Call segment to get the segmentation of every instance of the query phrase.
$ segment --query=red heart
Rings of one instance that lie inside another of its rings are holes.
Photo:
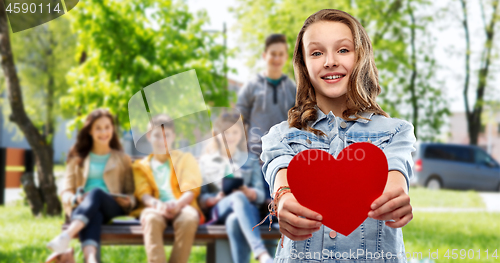
[[[352,144],[341,151],[336,159],[326,151],[314,149],[305,150],[297,154],[291,161],[287,169],[287,178],[290,189],[294,196],[301,205],[321,214],[323,217],[322,224],[346,236],[351,233],[366,220],[371,204],[382,194],[386,184],[388,175],[388,166],[385,154],[376,146],[370,143],[361,142]]]

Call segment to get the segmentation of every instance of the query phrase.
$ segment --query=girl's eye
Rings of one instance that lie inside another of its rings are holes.
[[[342,49],[338,52],[343,53],[345,53],[350,52],[346,49]],[[341,52],[344,51],[346,52]]]
[[[321,55],[321,52],[315,51],[317,52],[313,52],[312,55],[313,56],[317,56]],[[318,55],[315,55],[316,54]]]

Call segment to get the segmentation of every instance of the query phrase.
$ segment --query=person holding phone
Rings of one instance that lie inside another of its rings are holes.
[[[100,262],[100,247],[101,225],[107,223],[114,217],[127,215],[135,207],[134,186],[131,159],[124,153],[116,132],[113,116],[107,110],[97,109],[89,114],[82,129],[78,133],[76,142],[69,152],[61,193],[61,197],[66,215],[72,219],[68,228],[49,242],[46,246],[54,252],[46,262],[60,261],[73,253],[69,246],[71,238],[78,234],[81,242],[85,263],[91,263]]]
[[[208,144],[199,160],[204,182],[199,200],[200,206],[210,220],[207,224],[226,224],[233,263],[250,262],[250,251],[262,263],[269,263],[273,261],[264,244],[258,228],[252,231],[253,226],[261,220],[258,207],[264,203],[265,197],[259,162],[255,159],[249,158],[244,138],[245,134],[243,126],[235,125],[242,116],[238,113],[223,113],[214,121],[214,136],[218,140],[213,140],[213,144]],[[224,134],[228,149],[226,148],[223,139],[215,134]],[[233,164],[244,164],[240,167],[234,167]]]

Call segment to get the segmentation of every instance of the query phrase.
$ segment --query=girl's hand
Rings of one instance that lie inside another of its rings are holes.
[[[89,193],[86,193],[82,195],[78,195],[76,196],[77,204],[78,204],[82,203],[84,199],[88,194]]]
[[[130,207],[131,203],[130,198],[126,197],[127,198],[123,197],[114,197],[115,201],[122,207]]]
[[[312,237],[312,233],[318,231],[322,225],[321,221],[323,216],[299,204],[292,193],[286,193],[279,199],[277,211],[280,229],[280,232],[292,240],[295,241],[305,240]],[[300,218],[299,216],[302,216],[306,218]]]
[[[410,198],[401,186],[399,186],[388,189],[378,198],[372,203],[371,208],[373,210],[368,213],[368,217],[378,220],[394,220],[394,222],[385,222],[386,225],[393,228],[399,228],[404,226],[412,220],[413,216],[412,212],[412,208],[410,204]]]
[[[243,185],[240,189],[249,200],[250,201],[255,201],[257,197],[257,195],[256,191],[252,188],[246,187],[248,186]]]
[[[209,197],[206,201],[206,206],[210,208],[211,207],[215,206],[224,196],[224,194],[221,190],[215,197]]]

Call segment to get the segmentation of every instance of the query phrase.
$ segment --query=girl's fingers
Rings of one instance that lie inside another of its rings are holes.
[[[407,214],[398,220],[397,220],[393,222],[385,222],[386,225],[392,228],[400,228],[404,226],[412,220],[414,214],[410,213],[408,214]]]
[[[312,234],[300,236],[295,235],[291,233],[287,230],[286,229],[281,227],[281,224],[280,226],[280,232],[284,235],[286,236],[290,239],[294,241],[300,241],[305,240],[313,236],[312,235]]]
[[[304,236],[309,235],[315,232],[320,230],[320,227],[314,228],[307,228],[309,229],[302,228],[298,228],[291,225],[285,222],[282,222],[284,223],[280,225],[280,229],[282,227],[294,235],[299,236]]]
[[[398,188],[398,189],[390,191],[384,193],[372,203],[370,208],[373,210],[375,210],[386,203],[390,200],[396,198],[396,197],[401,195],[405,193],[404,192],[403,188]]]
[[[301,205],[294,199],[289,199],[288,202],[287,202],[283,204],[283,208],[294,214],[298,216],[302,216],[312,220],[320,221],[322,220],[322,216],[318,213],[311,210]]]
[[[396,210],[403,206],[407,205],[410,203],[410,199],[408,195],[404,194],[406,195],[401,195],[388,200],[376,209],[373,210],[368,213],[368,216],[374,218],[379,216]]]
[[[322,225],[321,222],[315,220],[311,220],[306,218],[301,218],[297,215],[285,209],[282,210],[284,211],[278,212],[279,220],[287,223],[297,228],[308,229],[314,229],[319,227]]]
[[[411,205],[408,204],[393,211],[391,211],[387,213],[372,217],[373,219],[380,220],[395,220],[399,219],[408,214],[412,213],[412,209]]]

